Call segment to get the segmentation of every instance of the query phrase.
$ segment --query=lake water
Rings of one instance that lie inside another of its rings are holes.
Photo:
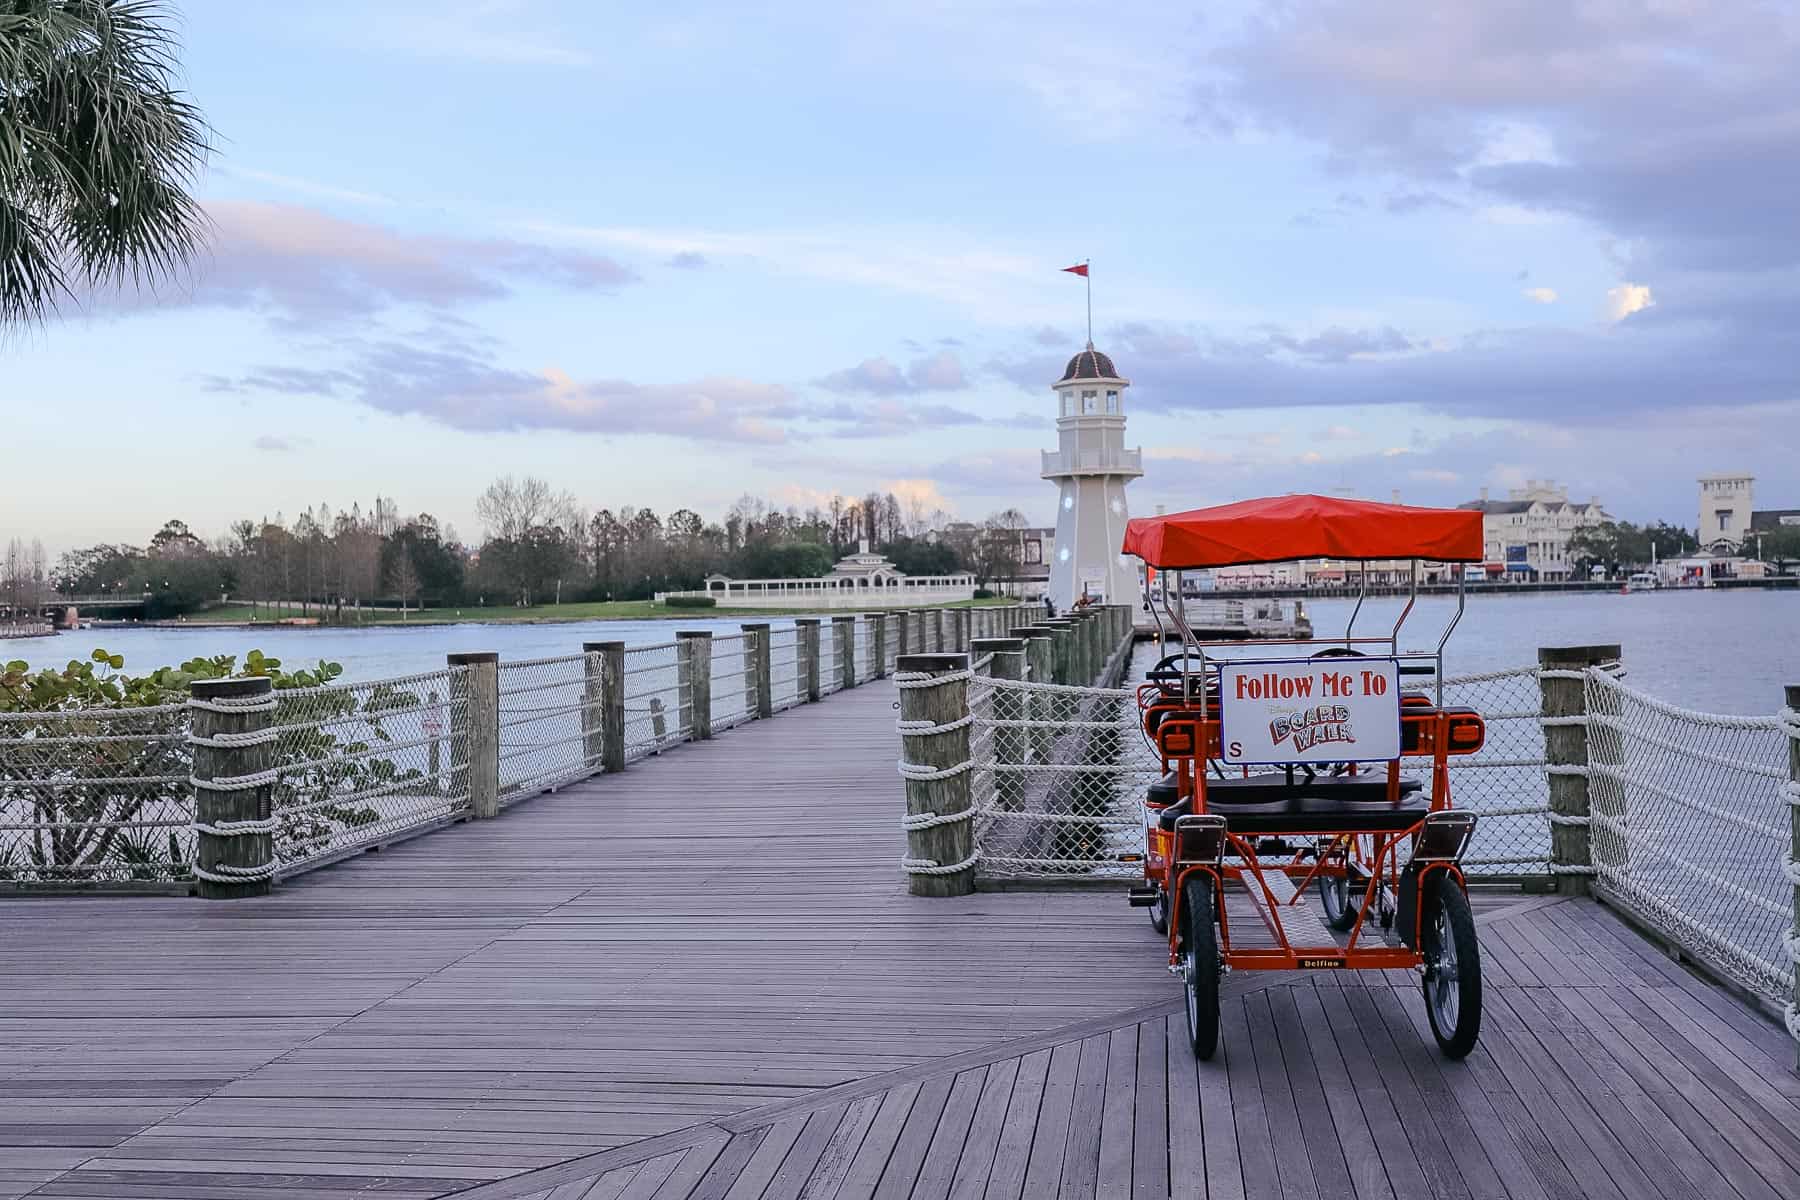
[[[1634,594],[1593,593],[1473,597],[1446,651],[1446,670],[1451,676],[1534,664],[1538,646],[1620,642],[1633,686],[1686,707],[1729,713],[1770,713],[1780,706],[1783,684],[1800,683],[1800,592],[1671,590]],[[372,679],[440,668],[447,652],[498,651],[505,660],[575,653],[584,641],[620,640],[633,645],[670,641],[678,628],[736,632],[739,620],[672,620],[349,628],[114,628],[0,642],[0,660],[23,659],[33,667],[58,666],[99,646],[124,656],[129,670],[146,671],[197,656],[261,649],[293,668],[324,658],[344,664],[347,679]],[[1430,646],[1455,604],[1451,597],[1421,597],[1402,634],[1403,649]],[[1306,602],[1319,635],[1341,632],[1353,601],[1315,598]],[[1402,599],[1370,599],[1358,620],[1358,633],[1385,632],[1403,607]]]

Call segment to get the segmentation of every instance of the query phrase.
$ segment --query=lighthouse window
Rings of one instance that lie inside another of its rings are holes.
[[[1098,394],[1097,390],[1086,390],[1082,392],[1083,411],[1087,413],[1091,413],[1096,411]]]
[[[1118,391],[1109,389],[1106,393],[1106,411],[1109,413],[1117,413],[1119,410],[1119,396]]]
[[[1073,415],[1075,411],[1075,398],[1072,392],[1064,394],[1062,406],[1063,415]]]

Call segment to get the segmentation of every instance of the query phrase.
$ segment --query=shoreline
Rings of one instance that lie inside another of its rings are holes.
[[[604,622],[638,623],[653,621],[684,621],[733,620],[745,622],[790,620],[799,617],[829,618],[874,613],[993,607],[1026,602],[1013,600],[992,600],[929,606],[828,609],[806,608],[779,609],[699,608],[632,616],[582,615],[428,617],[416,620],[332,621],[321,619],[312,623],[289,623],[281,619],[256,621],[199,619],[142,621],[95,622],[89,630],[130,629],[291,630],[295,631],[428,628],[470,625],[509,626],[562,625]]]
[[[1470,597],[1506,595],[1619,594],[1627,589],[1621,581],[1541,582],[1469,584],[1463,591]],[[1357,587],[1309,588],[1296,586],[1216,589],[1189,594],[1189,599],[1356,599],[1360,593]],[[1703,587],[1666,586],[1631,594],[1686,593],[1752,590],[1777,591],[1800,591],[1800,576],[1789,575],[1762,579],[1731,579],[1712,582]],[[1369,597],[1406,597],[1411,591],[1407,585],[1371,584],[1365,593]],[[1459,589],[1455,584],[1422,584],[1416,589],[1420,596],[1457,596]]]

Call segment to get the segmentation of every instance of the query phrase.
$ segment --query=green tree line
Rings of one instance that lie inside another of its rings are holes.
[[[1016,574],[1024,516],[1012,509],[980,525],[953,522],[946,513],[905,505],[892,493],[871,493],[859,499],[839,496],[803,510],[745,495],[714,521],[684,507],[662,515],[649,507],[588,508],[539,479],[506,477],[493,482],[476,501],[483,535],[469,541],[429,512],[403,516],[390,498],[336,510],[322,504],[291,518],[240,519],[210,542],[180,520],[167,520],[144,545],[100,544],[64,552],[47,576],[57,596],[142,596],[149,618],[165,618],[198,611],[225,600],[331,620],[348,620],[370,606],[405,608],[488,605],[529,606],[570,601],[647,599],[657,592],[699,588],[710,574],[742,578],[819,577],[864,541],[911,576],[973,571],[985,581]]]

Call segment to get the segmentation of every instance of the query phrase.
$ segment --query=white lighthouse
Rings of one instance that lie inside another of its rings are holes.
[[[1141,594],[1136,562],[1120,554],[1128,512],[1124,486],[1142,474],[1141,449],[1124,449],[1123,392],[1129,385],[1106,354],[1096,351],[1091,345],[1073,357],[1053,389],[1058,396],[1058,450],[1043,453],[1041,477],[1054,483],[1059,490],[1054,556],[1050,565],[1049,596],[1058,609],[1066,611],[1085,592],[1097,602],[1131,605],[1134,613],[1140,605]]]

